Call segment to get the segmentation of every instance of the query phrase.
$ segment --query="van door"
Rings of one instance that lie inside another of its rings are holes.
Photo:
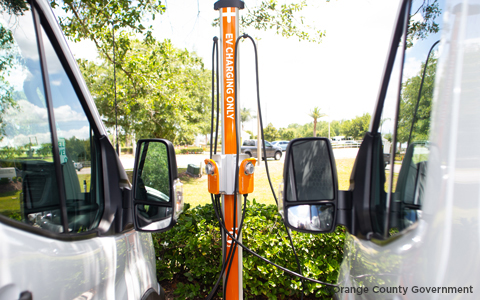
[[[340,276],[342,285],[357,287],[366,286],[372,292],[362,297],[383,299],[403,292],[397,288],[416,285],[407,279],[415,269],[406,270],[403,265],[406,257],[413,256],[416,246],[411,231],[418,227],[418,220],[422,217],[428,168],[429,169],[431,118],[438,55],[439,33],[430,33],[425,39],[417,40],[407,33],[407,25],[411,24],[422,3],[402,1],[401,13],[398,22],[387,63],[378,101],[371,121],[370,128],[359,151],[352,174],[352,200],[354,208],[354,217],[352,234],[347,237],[345,255]],[[384,155],[384,144],[390,144],[390,155]],[[398,287],[386,293],[385,287]],[[442,26],[440,15],[435,21]],[[439,10],[444,9],[442,3]],[[380,287],[385,289],[379,293]],[[385,158],[390,160],[387,164]]]

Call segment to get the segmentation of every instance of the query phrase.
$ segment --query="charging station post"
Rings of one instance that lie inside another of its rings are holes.
[[[235,105],[235,72],[234,68],[235,48],[236,41],[239,34],[239,10],[244,8],[244,2],[240,0],[219,0],[214,5],[214,9],[219,11],[220,37],[220,49],[221,57],[220,62],[221,94],[221,119],[223,123],[222,130],[222,155],[235,155],[237,151],[237,143],[236,130],[240,125],[238,116],[240,114],[234,109],[240,105]],[[243,299],[243,279],[242,256],[242,248],[237,245],[233,259],[228,279],[228,284],[224,294],[226,300],[230,300]],[[230,233],[236,236],[241,216],[241,201],[237,201],[237,206],[234,210],[235,199],[233,194],[223,194],[222,208],[225,219],[225,224]],[[222,235],[223,245],[222,250],[224,263],[226,263],[227,254],[232,245],[232,241],[224,232]],[[223,279],[225,287],[225,274]],[[234,218],[234,211],[236,211],[236,215]]]

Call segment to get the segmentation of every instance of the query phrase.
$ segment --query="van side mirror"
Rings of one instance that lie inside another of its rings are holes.
[[[144,139],[138,141],[133,179],[133,189],[134,221],[135,229],[139,231],[156,232],[165,231],[171,228],[175,223],[183,209],[183,186],[178,178],[176,161],[174,147],[170,141],[162,139]]]
[[[293,230],[302,232],[317,233],[323,233],[332,232],[335,230],[338,193],[338,184],[336,168],[331,144],[328,138],[302,138],[293,140],[287,146],[284,168],[283,181],[280,186],[279,212],[282,216],[286,225]]]

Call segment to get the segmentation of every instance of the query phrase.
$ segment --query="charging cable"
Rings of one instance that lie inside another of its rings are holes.
[[[232,241],[231,246],[225,259],[222,259],[222,267],[218,278],[212,290],[207,297],[208,300],[212,299],[218,290],[219,284],[226,270],[224,293],[224,297],[227,289],[228,282],[228,278],[235,253],[237,245],[240,246],[248,252],[262,260],[280,269],[289,274],[300,278],[303,286],[305,280],[336,288],[339,285],[329,283],[306,277],[302,275],[302,268],[292,240],[290,232],[284,224],[291,245],[294,253],[299,271],[297,273],[281,266],[280,266],[256,253],[241,243],[238,239],[240,237],[246,212],[247,194],[244,195],[244,206],[238,230],[234,230],[232,234],[227,230],[224,219],[223,213],[221,209],[220,196],[211,194],[212,203],[221,231],[228,235]],[[217,107],[215,141],[215,147],[214,152],[216,155],[218,135],[219,111],[219,87],[218,38],[215,36],[212,57],[212,113],[211,128],[210,151],[210,158],[212,158],[214,103],[215,103],[214,90],[215,88],[214,79],[216,79],[217,101]],[[238,87],[237,82],[237,65],[238,43],[240,39],[249,38],[254,46],[256,73],[257,96],[263,152],[266,153],[260,102],[259,89],[258,66],[258,57],[256,45],[252,37],[246,34],[244,34],[236,39],[234,62],[235,77],[235,87]],[[236,217],[239,165],[239,143],[238,126],[235,126],[236,136],[236,163],[234,193],[234,211],[233,220],[234,228],[236,225]],[[265,156],[265,165],[270,187],[277,206],[278,202],[270,177],[266,155]],[[237,91],[235,88],[235,110],[237,113]],[[216,60],[216,74],[214,66]],[[302,292],[302,300],[303,296],[303,287]]]

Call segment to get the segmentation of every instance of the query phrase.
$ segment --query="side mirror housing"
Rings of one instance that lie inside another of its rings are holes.
[[[326,233],[335,231],[338,203],[338,184],[336,168],[332,147],[329,139],[325,138],[302,138],[292,140],[287,146],[284,168],[283,181],[280,186],[279,212],[282,216],[286,225],[293,230],[302,232],[315,233]]]
[[[180,214],[183,210],[183,186],[178,178],[176,160],[174,148],[170,141],[162,139],[142,139],[137,142],[137,148],[133,178],[133,201],[134,221],[135,229],[139,231],[154,232],[160,232],[165,231],[173,227]]]

